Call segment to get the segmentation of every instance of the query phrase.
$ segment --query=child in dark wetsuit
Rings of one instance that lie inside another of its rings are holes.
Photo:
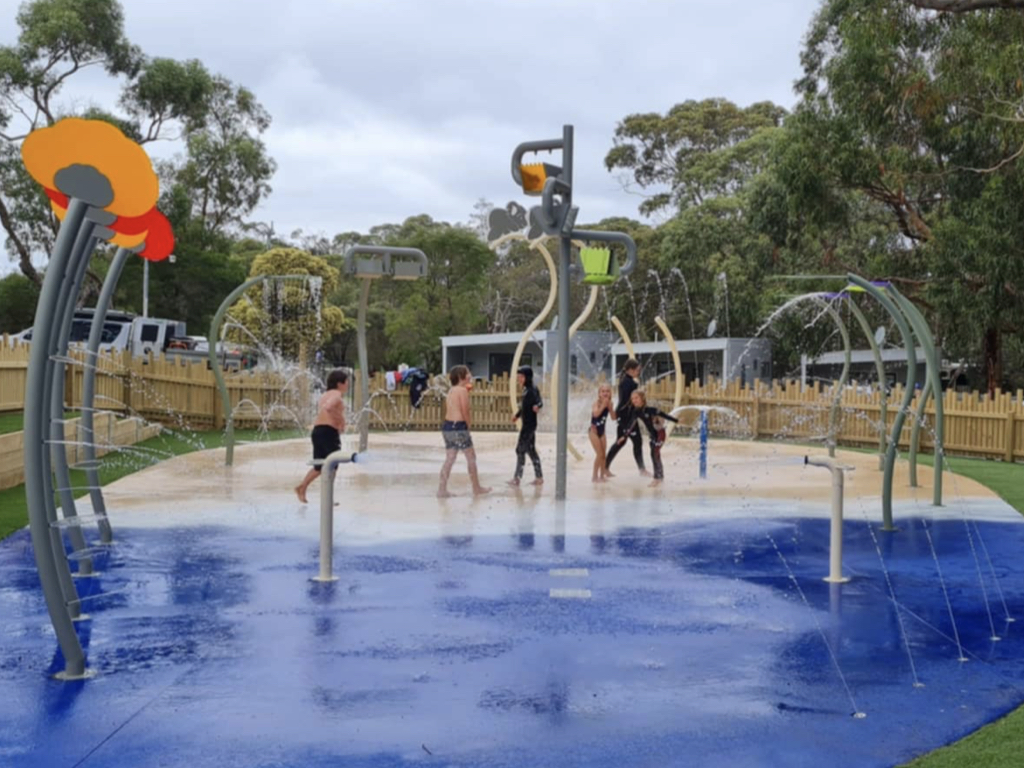
[[[326,384],[326,390],[319,399],[317,417],[312,430],[311,437],[314,461],[322,461],[334,452],[340,450],[340,433],[344,431],[346,424],[345,420],[343,395],[348,390],[348,373],[341,369],[335,369],[329,374]],[[308,471],[304,479],[294,490],[300,502],[307,503],[306,492],[309,486],[321,473],[321,467],[317,465]]]
[[[642,437],[637,429],[631,433],[627,428],[633,420],[631,398],[632,394],[639,386],[637,379],[640,375],[640,363],[631,357],[625,362],[619,384],[618,403],[616,409],[617,423],[617,438],[607,455],[605,461],[606,468],[605,477],[612,477],[610,470],[611,463],[625,442],[624,438],[628,437],[633,443],[633,451],[635,462],[642,476],[649,476],[649,472],[645,469],[642,447]]]
[[[607,450],[606,425],[608,418],[616,420],[616,413],[611,404],[612,391],[610,384],[600,384],[597,397],[592,406],[590,427],[588,431],[590,440],[595,452],[595,457],[593,468],[592,483],[604,482],[609,475],[605,461],[605,455]]]
[[[657,408],[647,406],[646,395],[643,390],[638,389],[631,395],[632,415],[632,421],[626,430],[627,434],[640,433],[639,425],[641,421],[646,425],[650,438],[650,444],[652,463],[654,467],[654,478],[650,485],[655,487],[663,482],[664,474],[663,464],[661,458],[661,450],[667,438],[666,421],[678,423],[677,419]],[[625,442],[626,436],[618,440],[619,444]]]
[[[447,486],[451,471],[460,450],[466,454],[468,470],[474,495],[484,495],[492,489],[480,486],[475,451],[470,433],[470,413],[469,390],[472,381],[469,369],[466,365],[457,365],[450,370],[449,376],[452,387],[447,396],[445,421],[442,427],[442,435],[446,451],[446,458],[441,470],[438,494],[438,498],[447,498],[453,495],[448,491]]]
[[[530,456],[535,475],[534,486],[543,484],[542,470],[539,456],[536,449],[535,440],[537,425],[537,415],[543,405],[540,393],[533,383],[533,369],[528,366],[521,366],[517,372],[517,380],[523,392],[521,407],[513,418],[513,423],[521,418],[522,423],[516,447],[517,462],[514,477],[508,484],[514,486],[519,485],[523,475],[526,455]]]

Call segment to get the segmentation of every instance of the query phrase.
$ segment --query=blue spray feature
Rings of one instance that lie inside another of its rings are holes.
[[[700,410],[700,434],[699,475],[701,479],[707,479],[707,463],[708,441],[708,414],[707,410]]]

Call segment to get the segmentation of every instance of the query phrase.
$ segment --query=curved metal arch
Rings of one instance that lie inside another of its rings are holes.
[[[850,281],[876,299],[894,320],[900,333],[908,360],[905,388],[900,408],[895,417],[891,436],[887,446],[883,471],[882,501],[883,521],[882,531],[895,531],[892,513],[892,491],[894,467],[898,442],[914,392],[914,387],[916,380],[916,358],[913,333],[906,318],[895,303],[879,288],[863,278],[852,273],[847,276]]]

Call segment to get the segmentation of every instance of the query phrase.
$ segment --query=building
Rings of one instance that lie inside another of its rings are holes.
[[[813,358],[806,355],[801,355],[801,382],[806,385],[816,380],[821,380],[830,383],[839,379],[844,364],[845,354],[842,350],[822,354]],[[907,352],[901,347],[891,347],[880,350],[885,371],[886,385],[889,389],[897,383],[905,383],[907,373]],[[851,364],[848,379],[862,384],[877,383],[878,376],[873,352],[869,349],[851,350]],[[924,348],[915,349],[917,361],[916,382],[923,385],[927,371],[927,363]]]
[[[712,338],[676,341],[682,369],[687,381],[704,380],[708,377],[728,381],[739,379],[742,383],[771,379],[772,371],[771,343],[768,339],[730,338]],[[522,336],[521,332],[442,337],[442,363],[445,371],[458,364],[468,365],[476,377],[487,378],[511,372],[513,354]],[[615,378],[629,354],[616,332],[578,331],[571,341],[570,374],[584,379]],[[532,366],[540,378],[553,368],[558,347],[558,331],[538,330],[533,333],[523,352],[520,364]],[[643,368],[643,379],[653,378],[673,372],[673,362],[667,341],[633,343]]]
[[[511,372],[514,352],[524,333],[520,332],[478,334],[442,337],[442,365],[445,372],[458,363],[468,365],[476,378],[489,378]],[[611,373],[608,350],[616,334],[604,332],[578,331],[571,340],[570,375],[596,380],[602,373],[607,377]],[[558,332],[551,330],[536,330],[524,350],[519,365],[530,365],[539,376],[552,369],[558,349]]]
[[[772,377],[772,349],[770,340],[762,338],[707,338],[675,341],[685,381],[699,380],[702,384],[709,378],[725,381],[739,380],[743,385],[757,380],[770,381]],[[633,348],[642,366],[642,377],[646,379],[658,377],[673,372],[673,362],[668,342],[660,341],[634,343]],[[625,344],[620,341],[611,345],[611,353],[613,374],[617,374],[630,354]]]

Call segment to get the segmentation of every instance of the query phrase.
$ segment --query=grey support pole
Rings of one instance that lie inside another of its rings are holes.
[[[366,337],[366,317],[371,280],[370,278],[362,278],[361,283],[357,325],[357,341],[360,371],[361,398],[359,420],[359,452],[365,452],[367,448],[370,416],[369,411],[370,398],[369,387],[368,356]]]
[[[848,301],[848,305],[866,337],[874,358],[879,385],[880,424],[879,433],[879,470],[883,470],[886,445],[887,415],[887,393],[886,389],[884,365],[878,343],[864,313],[850,297]]]
[[[61,515],[66,520],[77,518],[77,514],[67,456],[64,395],[70,334],[73,324],[76,301],[85,277],[90,259],[98,238],[96,226],[87,224],[80,233],[78,240],[89,233],[80,249],[77,241],[62,288],[62,311],[59,315],[53,359],[53,374],[50,389],[50,433],[52,464],[61,504]],[[88,547],[80,524],[73,523],[68,526],[68,535],[74,550],[78,555],[78,576],[90,576],[93,572],[92,558],[82,554]]]
[[[210,327],[208,356],[222,400],[226,427],[225,444],[225,466],[233,466],[234,438],[233,411],[230,401],[230,397],[217,355],[217,345],[222,324],[228,309],[243,293],[251,287],[267,280],[308,280],[310,275],[297,275],[279,276],[261,275],[248,280],[230,293],[221,304],[215,314]]]
[[[319,574],[310,580],[321,582],[328,582],[337,581],[339,577],[333,576],[333,548],[334,482],[339,464],[345,463],[356,462],[358,454],[338,450],[332,453],[320,463],[321,472],[320,517],[320,563]]]
[[[914,347],[914,336],[902,312],[882,290],[858,275],[850,274],[848,279],[868,293],[879,302],[895,321],[906,351],[908,362],[904,396],[900,408],[895,417],[890,440],[886,450],[886,457],[883,473],[882,501],[883,511],[883,531],[895,531],[892,518],[892,494],[893,476],[898,442],[906,417],[910,402],[913,397],[916,378],[916,355]]]
[[[365,452],[367,448],[370,417],[369,408],[370,402],[368,360],[366,337],[366,317],[370,287],[373,280],[385,276],[403,280],[413,280],[426,276],[428,265],[426,255],[418,248],[357,245],[349,248],[344,255],[344,272],[362,279],[357,322],[357,342],[360,370],[361,399],[359,419],[359,452]],[[396,256],[409,260],[413,263],[392,260]],[[377,257],[381,259],[358,259],[360,255]]]
[[[531,211],[536,214],[544,234],[560,237],[560,254],[558,264],[558,312],[559,322],[557,330],[558,362],[556,377],[558,383],[557,404],[558,422],[556,426],[556,473],[555,496],[557,500],[565,500],[568,441],[568,410],[570,367],[570,278],[573,274],[572,255],[572,240],[592,240],[621,243],[627,247],[627,262],[619,271],[619,275],[628,274],[636,264],[636,244],[624,233],[581,230],[573,229],[578,211],[572,204],[574,126],[564,124],[562,138],[521,143],[514,149],[511,160],[511,173],[515,182],[523,187],[522,161],[525,153],[562,150],[562,167],[544,165],[544,181],[541,191],[534,184],[522,190],[528,194],[541,194],[542,204]]]
[[[100,486],[96,455],[94,417],[95,387],[99,352],[104,324],[113,296],[114,291],[124,267],[132,251],[121,247],[114,256],[103,284],[94,312],[87,350],[87,362],[83,378],[81,427],[84,440],[84,463],[93,512],[98,516],[98,526],[102,544],[112,543],[112,532],[107,515],[104,497]]]
[[[54,329],[52,321],[59,309],[58,301],[62,284],[76,238],[83,224],[88,207],[86,203],[71,197],[65,218],[60,228],[45,276],[37,305],[25,390],[23,446],[25,470],[25,487],[31,537],[42,589],[49,613],[65,663],[65,668],[59,676],[78,680],[86,675],[84,652],[78,639],[60,581],[57,553],[63,546],[59,530],[52,525],[56,521],[47,507],[52,506],[52,489],[48,476],[48,392],[45,387]],[[48,494],[51,499],[50,505],[45,504]]]
[[[933,336],[923,315],[913,303],[905,297],[892,285],[888,289],[895,301],[901,308],[913,327],[926,355],[928,380],[923,388],[915,419],[914,430],[915,434],[919,430],[929,392],[935,401],[935,431],[933,487],[933,506],[942,506],[942,479],[944,460],[944,409],[941,382],[940,362]],[[917,440],[912,438],[912,448],[911,457],[916,471]],[[916,352],[913,363],[916,369]]]
[[[563,231],[560,238],[560,256],[558,266],[558,313],[559,319],[558,328],[559,364],[557,374],[559,385],[557,405],[560,418],[556,428],[556,481],[555,496],[558,501],[566,499],[567,445],[570,363],[570,276],[572,235]],[[567,186],[562,192],[562,206],[568,218],[572,219],[573,143],[573,125],[564,125],[562,138],[563,163],[560,178]]]

